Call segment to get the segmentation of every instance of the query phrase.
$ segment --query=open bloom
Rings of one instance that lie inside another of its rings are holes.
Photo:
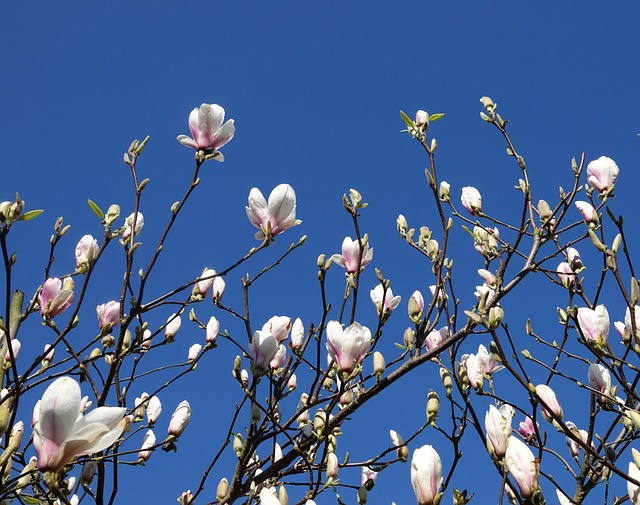
[[[358,264],[360,257],[360,244],[357,239],[353,240],[349,237],[345,237],[342,244],[342,254],[334,254],[332,257],[332,261],[344,268],[348,274],[356,273],[358,269]],[[364,244],[362,251],[362,258],[360,262],[360,269],[364,268],[373,259],[373,248],[370,248],[366,236],[361,240]]]
[[[126,425],[123,417],[127,409],[119,407],[98,407],[84,417],[81,412],[81,395],[79,383],[69,377],[61,377],[54,381],[46,390],[41,400],[36,403],[33,414],[34,423],[33,432],[34,446],[38,455],[39,470],[57,472],[75,457],[99,452],[109,447],[120,437]]]
[[[536,428],[533,423],[533,421],[530,416],[526,416],[524,420],[519,423],[518,432],[525,440],[530,440],[532,436],[534,441],[536,438]]]
[[[97,241],[90,235],[84,235],[77,244],[75,251],[76,263],[76,270],[80,272],[85,272],[92,266],[99,251],[99,247]]]
[[[389,315],[398,306],[401,300],[401,296],[393,296],[393,293],[390,287],[385,290],[382,284],[378,284],[374,289],[370,291],[370,297],[375,306],[378,315],[382,314]]]
[[[490,405],[489,410],[485,416],[486,441],[489,452],[493,454],[496,458],[501,459],[506,453],[507,445],[511,436],[511,428],[513,413],[513,408],[504,403],[499,410],[494,405]]]
[[[425,445],[414,451],[411,463],[411,481],[417,501],[418,505],[431,505],[435,503],[442,480],[442,466],[440,457],[434,448],[430,445]]]
[[[590,309],[586,307],[582,307],[578,309],[577,318],[579,326],[583,336],[588,342],[599,343],[602,345],[606,345],[610,327],[610,321],[608,311],[604,305],[599,305],[594,309]]]
[[[262,330],[271,333],[276,339],[280,343],[287,339],[289,332],[291,329],[291,318],[286,316],[273,316],[263,325]]]
[[[329,322],[326,329],[327,333],[327,340],[326,347],[330,357],[337,365],[340,371],[348,374],[352,373],[355,369],[362,361],[370,348],[372,339],[370,330],[356,322],[343,330],[341,324],[334,320]]]
[[[424,344],[428,351],[432,351],[446,340],[449,338],[449,328],[445,326],[438,330],[433,330],[429,333],[425,339]]]
[[[610,372],[607,368],[600,364],[593,363],[589,366],[588,373],[588,378],[590,386],[597,391],[599,391],[602,395],[598,397],[598,402],[601,404],[606,403],[607,399],[611,392],[611,388],[612,384]]]
[[[616,163],[611,158],[604,156],[590,162],[587,167],[588,183],[599,191],[601,192],[606,190],[613,185],[616,181],[619,173],[619,169]]]
[[[461,202],[465,209],[472,214],[477,215],[481,213],[482,209],[482,198],[480,192],[474,187],[462,187]]]
[[[73,302],[74,298],[74,284],[72,279],[69,277],[63,281],[57,278],[50,278],[45,281],[39,294],[38,299],[41,315],[45,317],[53,318],[65,311]]]
[[[516,437],[512,436],[508,443],[506,454],[506,461],[508,469],[519,488],[522,497],[526,499],[531,498],[537,490],[539,486],[538,482],[539,474],[539,463],[535,458],[532,452],[527,445]]]
[[[252,188],[249,195],[246,210],[247,215],[251,223],[260,230],[255,235],[256,240],[262,240],[266,238],[272,238],[288,229],[301,223],[302,221],[295,218],[296,214],[296,195],[294,190],[289,184],[281,184],[272,190],[267,203],[262,193],[258,188]]]
[[[189,126],[193,139],[185,135],[180,135],[176,138],[181,144],[198,150],[211,151],[215,153],[233,138],[235,131],[234,119],[229,119],[223,124],[225,113],[224,108],[216,104],[208,104],[204,103],[198,108],[194,108],[190,114],[189,119]],[[219,153],[213,158],[219,161],[224,161],[223,155]]]

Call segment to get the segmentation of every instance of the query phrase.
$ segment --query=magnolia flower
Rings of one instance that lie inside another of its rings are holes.
[[[611,385],[612,385],[610,372],[607,368],[600,364],[593,363],[589,366],[588,373],[588,378],[590,386],[601,393],[601,395],[597,397],[598,403],[603,404],[607,402],[607,396],[609,396],[611,392]]]
[[[483,386],[484,382],[483,372],[478,357],[474,354],[464,354],[461,359],[461,365],[465,367],[468,377],[470,386],[475,390],[481,390]]]
[[[206,343],[214,343],[216,340],[219,333],[220,328],[220,324],[218,320],[212,315],[207,324],[206,329]]]
[[[627,487],[629,499],[632,505],[640,505],[640,487],[637,485],[627,480]],[[640,470],[634,461],[630,461],[628,469],[628,476],[640,482]]]
[[[90,235],[84,235],[78,243],[75,250],[76,264],[76,270],[83,273],[87,271],[93,264],[99,252],[99,247],[97,241]]]
[[[576,280],[576,276],[573,270],[568,262],[561,262],[556,269],[556,273],[562,284],[566,289]]]
[[[126,242],[129,237],[133,234],[134,237],[140,232],[144,225],[144,217],[141,212],[137,212],[137,214],[134,212],[127,217],[125,221],[125,226],[122,233],[122,237],[121,242]],[[133,225],[135,220],[135,226]]]
[[[493,353],[489,353],[484,345],[480,344],[476,356],[479,361],[482,372],[486,375],[490,375],[495,372],[501,370],[503,367],[498,364]]]
[[[597,213],[593,206],[589,203],[585,201],[576,201],[575,204],[577,208],[582,215],[585,222],[589,225],[597,225],[599,222],[599,218]]]
[[[43,357],[42,358],[43,366],[48,366],[48,364],[52,361],[53,361],[55,353],[55,348],[50,345],[52,344],[45,344],[44,347]]]
[[[624,323],[626,328],[630,335],[634,335],[633,324],[635,321],[635,328],[636,332],[640,332],[640,306],[636,305],[634,308],[634,313],[633,322],[632,320],[631,312],[629,307],[626,308],[625,317]]]
[[[41,315],[46,318],[53,318],[65,311],[73,302],[74,298],[74,282],[69,276],[63,281],[57,278],[50,278],[45,281],[38,295],[38,300]]]
[[[416,290],[411,296],[408,303],[408,313],[410,318],[415,324],[419,324],[424,308],[424,300],[423,296],[419,290]]]
[[[436,501],[439,489],[442,482],[442,466],[440,457],[434,448],[430,445],[425,445],[414,451],[411,463],[411,481],[417,501],[418,505],[433,505]]]
[[[216,275],[216,271],[212,269],[205,268],[199,278],[200,279],[194,285],[192,289],[192,298],[196,300],[201,300],[205,298],[214,281]]]
[[[335,254],[331,257],[332,261],[345,269],[347,274],[353,274],[357,272],[360,255],[360,244],[357,240],[353,240],[349,237],[345,237],[342,244],[342,254]],[[364,245],[362,251],[362,257],[360,263],[360,269],[363,269],[373,259],[373,248],[369,247],[368,240],[366,236],[361,240]]]
[[[295,218],[296,214],[296,195],[294,190],[289,184],[281,184],[272,190],[267,203],[261,191],[257,188],[252,188],[249,195],[246,210],[247,215],[251,223],[260,230],[254,235],[257,240],[271,239],[288,229],[299,224],[303,221]]]
[[[576,248],[570,247],[566,250],[567,259],[569,264],[571,268],[574,272],[578,272],[582,270],[584,266],[579,253]]]
[[[351,374],[354,370],[363,360],[371,345],[371,333],[369,329],[356,322],[343,330],[340,322],[333,320],[328,323],[326,328],[327,336],[327,340],[326,347],[330,357],[337,366],[339,370],[346,374]]]
[[[432,351],[446,340],[449,338],[449,327],[444,327],[439,330],[433,330],[426,336],[424,344],[428,351]]]
[[[339,465],[336,453],[332,452],[327,455],[326,474],[328,480],[333,481],[337,477],[339,469]]]
[[[303,323],[300,318],[296,318],[293,324],[291,335],[291,339],[290,346],[294,351],[301,348],[303,344],[305,333]]]
[[[162,411],[162,407],[160,399],[156,396],[151,396],[146,405],[146,413],[148,422],[150,425],[154,424],[157,420]]]
[[[269,363],[269,367],[273,370],[277,370],[281,368],[284,364],[286,359],[286,346],[279,343],[277,350],[275,354]]]
[[[415,120],[415,125],[420,126],[424,125],[428,123],[429,116],[427,112],[423,110],[418,110],[416,113]]]
[[[478,269],[478,273],[482,280],[483,280],[483,284],[484,284],[492,288],[496,287],[497,280],[494,274],[491,272],[485,269]]]
[[[278,349],[278,343],[275,337],[270,332],[258,330],[254,334],[249,349],[249,354],[253,362],[253,367],[256,372],[264,372],[269,368],[269,364],[275,355]]]
[[[181,326],[181,316],[174,313],[168,318],[165,328],[165,340],[169,342],[174,342],[175,336],[179,330]]]
[[[13,359],[17,359],[20,352],[21,347],[21,343],[17,338],[13,338],[11,341],[11,353],[10,352],[8,348],[7,349],[5,355],[5,362],[11,362],[11,354],[12,354],[13,355]]]
[[[374,486],[377,478],[378,472],[374,471],[371,467],[367,466],[363,466],[361,470],[361,486],[364,486],[367,490],[371,490]]]
[[[478,226],[474,226],[473,230],[474,242],[474,247],[477,252],[488,258],[493,258],[496,254],[498,246],[499,232],[498,228],[488,229]]]
[[[215,277],[213,282],[212,297],[214,303],[219,303],[224,293],[226,283],[222,277]]]
[[[533,421],[530,416],[526,416],[524,420],[519,423],[518,432],[525,440],[529,440],[533,437],[534,441],[536,436],[536,427],[534,427]]]
[[[616,163],[612,159],[602,155],[601,157],[590,162],[587,167],[588,183],[600,192],[606,191],[609,187],[613,186],[617,179],[619,173],[619,169]]]
[[[532,497],[539,487],[538,481],[539,473],[539,463],[535,458],[532,452],[526,444],[516,437],[512,436],[508,443],[506,454],[506,463],[508,469],[519,488],[521,494],[523,498],[528,499]]]
[[[189,404],[186,400],[181,402],[173,413],[170,422],[168,429],[168,434],[177,438],[183,433],[190,421],[191,409]]]
[[[608,311],[604,305],[599,305],[594,309],[590,309],[586,307],[582,307],[578,309],[577,318],[582,335],[588,342],[598,343],[602,345],[606,345],[610,326],[610,321]]]
[[[224,157],[218,150],[231,140],[234,136],[235,130],[234,119],[229,119],[223,124],[225,113],[224,109],[220,106],[216,104],[208,104],[204,103],[198,108],[194,108],[189,116],[189,127],[193,138],[183,135],[178,135],[177,140],[184,145],[199,150],[209,151],[217,155],[213,158],[219,161],[224,161]]]
[[[581,440],[585,446],[588,440],[588,433],[586,430],[580,429],[571,421],[567,421],[566,425],[574,436]],[[570,453],[574,458],[578,458],[580,446],[571,438],[567,435],[566,442]]]
[[[120,407],[98,407],[84,417],[81,412],[81,395],[79,383],[69,377],[60,377],[49,386],[41,399],[36,403],[33,414],[34,423],[33,430],[33,441],[38,457],[39,470],[57,472],[75,457],[95,453],[107,449],[120,437],[126,425],[123,417],[127,409]]]
[[[443,181],[440,183],[439,190],[439,195],[440,199],[444,201],[448,201],[450,196],[450,185],[447,181]]]
[[[499,410],[494,405],[490,405],[489,410],[485,416],[486,441],[489,452],[500,460],[506,453],[507,445],[511,436],[512,427],[513,408],[504,403]]]
[[[138,455],[138,457],[144,461],[148,461],[153,451],[150,449],[156,444],[156,437],[153,430],[149,429],[144,436]]]
[[[480,192],[474,187],[462,187],[461,202],[465,209],[472,214],[479,215],[482,211],[482,198]]]
[[[393,296],[393,292],[389,286],[385,291],[383,284],[378,284],[374,289],[370,291],[370,296],[373,303],[375,305],[378,316],[381,314],[388,315],[398,306],[401,300],[401,296]]]
[[[544,384],[541,384],[535,387],[537,397],[547,406],[542,406],[542,415],[548,423],[553,423],[554,419],[554,415],[561,420],[563,416],[563,411],[558,401],[554,391],[549,386]]]
[[[273,316],[263,325],[262,330],[270,333],[275,337],[279,344],[288,338],[288,334],[291,329],[291,318],[286,316]]]
[[[101,331],[106,332],[110,330],[114,327],[119,324],[120,303],[116,301],[111,301],[96,307],[97,316],[98,318]]]

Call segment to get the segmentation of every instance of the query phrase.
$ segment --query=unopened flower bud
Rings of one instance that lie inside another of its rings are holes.
[[[256,424],[260,421],[261,417],[261,411],[259,407],[256,403],[252,403],[251,406],[250,410],[251,416],[250,420],[252,424]]]
[[[367,501],[367,497],[368,493],[367,489],[363,486],[361,486],[358,490],[357,497],[357,501],[358,505],[366,505]]]
[[[217,487],[216,494],[216,499],[220,502],[226,497],[228,492],[229,486],[228,481],[226,478],[222,478],[219,483]]]
[[[289,505],[289,499],[288,494],[284,486],[282,484],[279,489],[279,493],[278,496],[280,505]]]
[[[183,433],[190,421],[191,409],[189,403],[185,400],[180,403],[172,415],[167,433],[177,438]]]
[[[447,396],[450,396],[452,389],[453,385],[452,378],[450,373],[446,368],[442,367],[441,367],[439,371],[440,373],[440,377],[444,387],[445,387]]]
[[[174,313],[168,318],[167,323],[165,327],[165,340],[168,342],[172,342],[175,340],[175,336],[180,328],[181,324],[181,319],[180,315]]]
[[[399,233],[403,236],[405,235],[408,228],[408,225],[406,219],[404,215],[400,214],[397,218],[397,229]]]
[[[439,398],[437,394],[434,390],[429,390],[427,401],[426,411],[427,415],[427,422],[432,424],[436,421],[439,411],[440,406],[440,402]]]
[[[316,412],[313,421],[314,432],[315,431],[320,434],[324,429],[326,421],[326,415],[324,410],[321,409]]]
[[[404,337],[403,338],[405,347],[408,349],[412,349],[414,347],[416,340],[415,333],[411,328],[407,328],[404,333]]]
[[[538,209],[540,219],[542,223],[543,223],[548,220],[551,216],[552,215],[551,210],[547,202],[546,201],[541,199],[538,203],[537,209]]]
[[[234,436],[233,445],[233,449],[237,457],[239,458],[241,457],[244,450],[244,441],[242,435],[243,434],[238,433]]]
[[[335,452],[332,452],[327,455],[327,459],[326,474],[329,484],[334,481],[338,474],[339,468],[338,460]]]
[[[442,201],[448,201],[450,197],[450,185],[447,181],[443,181],[440,183],[439,190],[439,196]]]
[[[97,468],[97,461],[88,461],[83,464],[82,471],[80,476],[82,484],[87,486],[90,485],[94,478]]]
[[[504,315],[504,310],[499,306],[495,306],[490,309],[489,314],[489,329],[495,329],[499,327],[503,319]]]
[[[110,205],[105,216],[105,223],[108,228],[115,220],[117,220],[120,214],[120,206],[116,204],[111,204],[113,205]]]
[[[383,374],[385,370],[385,363],[384,356],[378,351],[374,351],[373,362],[374,373],[379,376]]]

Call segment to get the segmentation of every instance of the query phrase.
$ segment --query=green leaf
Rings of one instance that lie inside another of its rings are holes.
[[[40,214],[44,212],[43,208],[37,210],[32,210],[25,213],[20,216],[17,220],[18,221],[28,221],[33,219],[40,215]]]
[[[88,204],[91,209],[100,219],[104,219],[105,216],[104,213],[97,204],[90,199],[88,199]]]
[[[411,130],[415,130],[416,126],[413,120],[406,115],[401,109],[400,111],[400,115],[402,119],[408,127]]]
[[[41,504],[40,500],[32,496],[25,495],[21,495],[22,500],[26,503],[32,505],[39,505]]]
[[[429,119],[430,123],[432,121],[436,121],[442,118],[445,114],[443,113],[436,113],[431,115],[430,115]]]

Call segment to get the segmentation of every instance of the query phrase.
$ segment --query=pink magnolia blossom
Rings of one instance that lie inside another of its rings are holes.
[[[208,104],[204,103],[198,108],[194,108],[189,116],[189,127],[193,138],[183,135],[178,135],[177,140],[184,145],[198,150],[211,151],[218,154],[213,158],[219,161],[224,161],[224,157],[218,150],[231,140],[234,136],[235,130],[234,120],[230,119],[224,122],[225,113],[224,108],[216,104]]]
[[[546,407],[541,405],[541,411],[543,416],[548,423],[553,423],[554,419],[554,415],[562,421],[563,415],[563,411],[558,401],[555,393],[548,385],[540,384],[535,387],[537,397],[546,405]]]
[[[196,360],[202,349],[202,345],[198,343],[196,343],[189,347],[187,361],[192,362]]]
[[[420,126],[424,125],[428,123],[429,116],[427,112],[423,110],[418,110],[416,113],[415,120],[415,125]]]
[[[526,444],[516,437],[512,436],[508,443],[506,454],[506,462],[508,470],[517,484],[523,498],[528,499],[532,497],[539,487],[538,481],[539,475],[539,463],[534,456],[532,452]]]
[[[190,422],[191,410],[190,404],[185,400],[180,403],[172,415],[168,429],[168,434],[177,438],[180,437]]]
[[[291,329],[291,318],[286,316],[273,316],[263,325],[262,330],[271,333],[276,339],[280,343],[286,340]]]
[[[126,424],[123,418],[127,409],[120,407],[99,407],[84,417],[81,412],[81,396],[79,383],[69,377],[60,377],[49,386],[41,399],[36,403],[33,414],[34,423],[33,432],[34,446],[38,455],[38,465],[40,470],[58,472],[74,457],[96,453],[108,448],[121,436]]]
[[[215,303],[219,303],[225,291],[226,283],[222,277],[215,277],[213,282],[212,293],[212,298]]]
[[[584,266],[579,253],[578,250],[570,246],[566,251],[567,260],[571,268],[574,272],[580,272],[584,267]]]
[[[576,278],[576,275],[568,262],[561,262],[556,269],[556,273],[561,282],[563,286],[567,288],[573,284]]]
[[[333,320],[328,323],[326,328],[327,338],[326,347],[330,357],[333,361],[344,374],[351,374],[362,361],[370,348],[372,339],[370,330],[356,322],[343,330],[342,325],[337,321]]]
[[[11,341],[11,349],[13,357],[13,359],[17,359],[19,355],[21,348],[21,343],[17,338],[13,338]],[[7,348],[5,356],[5,362],[9,363],[10,361],[11,363],[11,354]]]
[[[536,433],[536,429],[534,426],[533,421],[530,416],[526,416],[524,420],[519,423],[518,432],[524,439],[529,441],[533,438],[535,441]]]
[[[482,372],[486,375],[490,375],[504,368],[497,362],[494,354],[488,352],[484,345],[480,344],[476,356],[479,361]]]
[[[263,240],[267,238],[273,238],[288,229],[299,224],[303,221],[296,219],[296,195],[294,190],[289,184],[279,184],[271,193],[267,202],[261,192],[258,188],[252,188],[249,195],[246,210],[247,215],[251,223],[260,230],[255,235],[256,240]]]
[[[138,454],[138,458],[144,461],[148,461],[153,451],[150,449],[156,444],[156,437],[153,430],[149,429],[143,437],[143,441],[141,445],[140,450]]]
[[[367,466],[363,466],[361,470],[361,486],[364,486],[367,490],[371,490],[374,486],[379,472],[374,471],[371,467]]]
[[[483,280],[483,284],[495,289],[497,280],[494,274],[491,272],[485,269],[478,269],[478,273],[482,280]]]
[[[273,370],[277,370],[283,366],[285,362],[286,358],[286,346],[282,344],[279,344],[277,350],[275,354],[269,363],[269,367]]]
[[[608,311],[604,305],[599,305],[594,309],[590,309],[586,307],[582,307],[578,309],[577,318],[582,335],[588,342],[597,343],[602,345],[606,345],[610,328],[610,321]]]
[[[194,285],[192,289],[192,298],[196,300],[201,300],[205,298],[214,281],[216,275],[216,271],[212,269],[205,268],[200,276],[198,281]]]
[[[479,215],[482,211],[482,198],[480,192],[474,187],[468,186],[468,187],[462,187],[461,202],[464,208],[470,213],[475,215]]]
[[[566,425],[574,436],[581,440],[585,446],[588,440],[588,432],[583,429],[579,429],[572,421],[566,421]],[[566,442],[570,453],[574,458],[578,458],[579,454],[579,451],[581,448],[571,437],[567,436],[566,438]]]
[[[440,457],[434,448],[430,445],[424,445],[414,451],[411,463],[411,481],[417,501],[418,505],[433,505],[436,501],[442,480],[442,466]]]
[[[146,412],[148,423],[151,425],[155,424],[160,415],[162,411],[162,407],[160,399],[156,396],[153,396],[148,399],[146,406]],[[143,394],[146,395],[146,393]]]
[[[636,305],[634,307],[634,315],[632,320],[631,310],[628,306],[626,309],[624,322],[626,329],[630,335],[634,335],[633,322],[635,322],[635,328],[636,332],[640,332],[640,306]]]
[[[38,301],[40,308],[40,312],[43,317],[53,318],[65,311],[73,302],[74,298],[74,282],[69,276],[63,281],[57,278],[50,278],[46,280],[42,287],[38,296]]]
[[[126,242],[133,233],[134,237],[140,232],[144,225],[144,217],[142,212],[134,212],[129,215],[126,219],[124,229],[123,229],[121,242]]]
[[[382,284],[378,284],[374,289],[370,291],[370,297],[374,305],[375,305],[378,316],[382,313],[388,315],[398,306],[401,300],[401,296],[393,296],[393,293],[390,287],[385,290]]]
[[[611,392],[611,388],[612,384],[610,372],[607,368],[600,364],[593,363],[589,366],[588,373],[588,378],[591,388],[601,393],[601,395],[597,397],[598,403],[602,404],[606,403]]]
[[[207,324],[206,329],[206,343],[214,343],[216,340],[219,333],[220,328],[220,324],[218,320],[212,315]]]
[[[424,308],[424,299],[422,293],[417,289],[411,296],[408,303],[408,313],[410,318],[415,324],[419,324]]]
[[[333,262],[344,268],[348,274],[353,274],[357,272],[358,268],[358,263],[360,256],[360,244],[357,240],[353,240],[349,237],[345,237],[342,244],[342,254],[334,254],[332,257]],[[362,240],[364,244],[362,251],[362,257],[360,265],[360,269],[363,269],[373,259],[373,248],[370,248],[366,235]]]
[[[249,354],[253,362],[253,367],[256,372],[264,372],[269,369],[269,364],[275,355],[278,349],[278,343],[275,337],[270,332],[259,330],[254,333],[249,349]]]
[[[76,270],[80,272],[86,272],[93,264],[98,255],[99,249],[97,241],[90,235],[84,235],[80,240],[76,246],[75,252],[76,262]]]
[[[491,258],[495,256],[498,246],[498,241],[500,234],[497,226],[492,229],[486,229],[480,226],[474,226],[473,230],[474,242],[474,246],[475,250],[484,256]]]
[[[165,328],[165,340],[168,342],[173,342],[175,339],[175,337],[181,326],[181,316],[174,313],[170,315],[167,321]]]
[[[489,452],[500,460],[506,453],[507,447],[512,431],[513,408],[504,403],[499,410],[494,405],[490,405],[489,410],[485,416],[486,441]]]
[[[599,222],[599,218],[597,213],[593,206],[589,203],[585,201],[576,201],[575,204],[577,208],[581,214],[585,222],[589,225],[597,225]]]
[[[449,338],[449,331],[448,327],[444,327],[438,330],[433,330],[426,336],[424,344],[428,351],[432,351],[433,350]]]
[[[475,390],[481,390],[484,384],[483,370],[482,370],[480,362],[478,358],[475,354],[464,354],[461,359],[461,365],[466,368],[470,386]]]
[[[337,457],[335,453],[336,452],[332,452],[327,455],[327,459],[326,474],[327,478],[332,481],[338,476],[339,469],[339,465]]]
[[[305,332],[302,320],[297,317],[293,324],[291,335],[291,339],[290,346],[294,351],[302,347],[305,335]]]
[[[102,331],[110,331],[111,329],[119,324],[120,303],[116,301],[111,301],[97,306],[96,309],[99,325]]]
[[[600,192],[602,192],[613,186],[617,179],[619,173],[619,169],[616,163],[610,158],[602,155],[601,157],[590,162],[587,167],[588,183]]]

